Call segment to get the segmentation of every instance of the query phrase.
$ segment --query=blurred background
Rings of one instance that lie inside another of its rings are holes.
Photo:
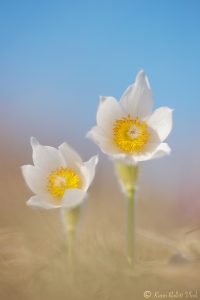
[[[85,138],[85,134],[95,123],[96,111],[99,101],[99,95],[112,95],[118,99],[129,84],[133,82],[138,71],[143,68],[148,75],[154,97],[154,107],[168,106],[174,109],[174,126],[168,142],[172,149],[171,156],[141,164],[139,183],[137,214],[137,222],[138,230],[150,230],[177,240],[181,238],[181,233],[200,224],[200,158],[199,154],[200,138],[199,132],[200,128],[200,56],[200,2],[196,0],[175,0],[161,1],[157,0],[75,1],[64,0],[22,1],[0,1],[0,187],[0,224],[2,228],[2,265],[5,261],[5,253],[11,253],[11,258],[19,256],[6,248],[18,249],[20,254],[24,251],[11,243],[29,244],[31,251],[46,242],[43,249],[50,248],[56,244],[55,232],[61,231],[57,212],[47,212],[32,210],[26,207],[26,201],[31,194],[26,187],[20,172],[20,165],[32,163],[30,142],[30,136],[36,136],[42,144],[51,145],[56,147],[65,140],[80,152],[85,160],[97,152],[101,157],[94,183],[92,187],[83,219],[81,231],[91,239],[96,235],[103,238],[108,235],[107,239],[120,241],[118,247],[124,248],[124,236],[125,202],[118,186],[112,164],[107,157],[101,154],[97,146]],[[5,300],[10,290],[10,299],[23,299],[22,290],[13,284],[1,297]],[[5,265],[4,281],[5,286],[9,281],[10,274]],[[18,262],[18,268],[22,269],[22,262]],[[21,234],[25,235],[24,242],[21,241]]]

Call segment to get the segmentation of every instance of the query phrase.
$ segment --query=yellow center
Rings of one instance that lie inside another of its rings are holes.
[[[139,152],[143,149],[147,142],[149,138],[149,135],[147,123],[144,121],[140,122],[138,116],[134,119],[131,118],[129,113],[128,117],[123,117],[122,119],[116,120],[113,127],[114,139],[114,140],[116,144],[123,152],[130,153]]]
[[[81,181],[79,175],[69,168],[64,168],[62,167],[53,171],[52,171],[48,177],[48,190],[52,196],[57,198],[60,201],[64,194],[67,189],[81,188]]]

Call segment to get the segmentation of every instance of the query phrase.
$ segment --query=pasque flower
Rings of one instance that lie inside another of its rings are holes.
[[[153,101],[151,88],[148,79],[143,70],[137,74],[135,82],[129,86],[122,96],[119,102],[113,97],[109,96],[100,97],[100,103],[97,112],[96,121],[97,119],[97,126],[93,127],[87,136],[96,142],[100,147],[102,151],[112,157],[113,159],[122,160],[128,164],[135,164],[139,162],[163,156],[170,153],[170,149],[167,143],[164,143],[172,128],[172,109],[165,107],[159,108],[152,112]]]
[[[142,69],[137,75],[134,83],[128,87],[122,96],[119,102],[113,97],[109,96],[100,97],[100,103],[96,115],[97,125],[90,130],[87,136],[96,142],[100,146],[101,150],[115,160],[115,168],[121,187],[127,198],[127,257],[130,264],[135,260],[135,221],[135,194],[137,185],[138,167],[139,162],[148,160],[163,156],[170,153],[170,149],[167,143],[164,143],[172,128],[172,109],[165,107],[158,108],[152,113],[153,102],[152,93],[148,79]]]
[[[98,156],[93,156],[88,162],[83,162],[79,154],[66,143],[61,144],[57,149],[53,147],[41,145],[36,139],[32,137],[31,142],[33,153],[33,161],[34,165],[26,165],[22,166],[22,172],[25,180],[28,186],[35,195],[30,198],[26,203],[30,206],[34,206],[41,207],[46,209],[63,207],[64,208],[72,208],[77,206],[83,202],[87,195],[87,191],[95,175],[95,168],[98,162]]]

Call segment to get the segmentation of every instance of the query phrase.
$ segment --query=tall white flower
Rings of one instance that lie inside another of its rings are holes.
[[[97,112],[97,126],[93,127],[87,136],[96,142],[100,147],[102,151],[110,156],[114,159],[121,160],[129,164],[135,164],[139,162],[163,156],[170,153],[170,149],[167,143],[164,143],[172,128],[172,109],[165,107],[159,108],[152,112],[153,101],[152,98],[152,93],[147,76],[145,75],[144,71],[140,71],[137,75],[134,83],[128,87],[122,96],[119,102],[113,97],[109,96],[100,97],[100,103]]]
[[[87,195],[87,191],[95,175],[95,168],[98,162],[98,156],[93,156],[88,162],[83,162],[79,154],[66,143],[64,143],[58,147],[58,149],[48,146],[41,145],[36,139],[32,137],[31,142],[33,153],[33,161],[34,165],[26,165],[22,166],[22,172],[25,180],[28,186],[35,195],[30,198],[27,202],[27,205],[41,207],[46,209],[63,207],[64,208],[72,208],[77,206],[83,202]]]
[[[170,153],[170,149],[167,143],[164,143],[172,128],[172,109],[165,107],[158,108],[152,113],[153,100],[150,85],[147,77],[142,70],[137,75],[134,83],[128,87],[122,96],[119,102],[113,97],[109,96],[100,97],[100,103],[96,115],[97,125],[88,132],[87,136],[96,142],[100,146],[101,150],[115,160],[115,168],[121,187],[127,198],[127,254],[128,262],[132,264],[135,259],[135,226],[134,217],[135,203],[134,199],[137,185],[138,167],[139,162],[148,160],[163,156]]]

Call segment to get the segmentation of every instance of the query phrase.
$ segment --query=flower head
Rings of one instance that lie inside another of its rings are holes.
[[[41,145],[35,138],[31,138],[31,143],[33,151],[33,161],[34,165],[26,165],[22,166],[22,172],[25,180],[28,186],[36,195],[32,196],[27,202],[28,205],[46,208],[55,208],[62,207],[71,208],[80,204],[86,198],[88,189],[95,175],[95,168],[98,162],[98,156],[93,156],[88,162],[82,162],[82,160],[78,153],[74,150],[66,143],[64,143],[58,147],[58,149],[48,146]]]
[[[163,156],[170,153],[170,149],[167,143],[163,142],[169,134],[172,128],[172,109],[165,107],[159,108],[152,112],[153,101],[152,96],[152,92],[147,77],[143,71],[140,71],[137,75],[134,83],[128,87],[122,96],[119,102],[112,96],[104,97],[100,97],[100,103],[97,112],[97,125],[90,130],[87,136],[96,142],[100,147],[102,151],[110,156],[114,159],[121,160],[129,164],[135,164],[139,162]]]

